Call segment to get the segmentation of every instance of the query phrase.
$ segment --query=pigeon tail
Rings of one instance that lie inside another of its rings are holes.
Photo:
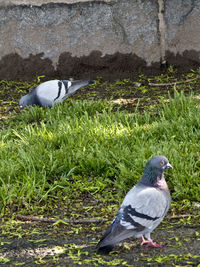
[[[110,251],[111,253],[112,249],[113,251],[114,245],[105,245],[107,246],[98,247],[97,250],[97,254],[101,254],[104,255],[109,254]]]
[[[100,241],[97,246],[97,253],[102,254],[107,254],[120,242],[126,238],[133,236],[133,235],[132,231],[128,230],[123,226],[120,223],[121,212],[118,212],[118,213],[113,222],[107,230]]]
[[[108,254],[115,246],[115,245],[112,241],[112,236],[113,238],[112,234],[115,223],[114,222],[116,221],[114,221],[107,230],[99,242],[97,246],[97,253],[100,254]]]
[[[89,80],[88,84],[94,84],[96,82],[93,80]]]
[[[92,84],[95,82],[91,80],[75,80],[70,82],[71,83],[67,89],[65,96],[62,98],[63,100],[67,98],[70,95],[74,94],[77,90],[81,88],[90,85],[88,84]],[[62,81],[66,83],[68,81]]]

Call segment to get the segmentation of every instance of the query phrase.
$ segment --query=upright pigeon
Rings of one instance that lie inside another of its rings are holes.
[[[171,200],[169,189],[164,177],[164,171],[167,169],[172,167],[167,158],[163,156],[154,156],[147,163],[144,170],[144,173],[139,183],[134,186],[126,195],[118,212],[115,218],[110,226],[107,230],[97,246],[97,253],[102,254],[107,254],[121,241],[129,237],[141,238],[141,245],[156,247],[161,247],[162,245],[154,242],[150,237],[150,233],[160,224],[167,212],[170,206]]]
[[[29,105],[49,106],[50,108],[54,104],[60,103],[70,95],[73,94],[80,88],[88,85],[94,83],[94,81],[88,80],[76,80],[72,81],[66,80],[51,80],[43,83],[38,86],[32,91],[26,95],[21,98],[19,102],[20,107],[22,108]]]

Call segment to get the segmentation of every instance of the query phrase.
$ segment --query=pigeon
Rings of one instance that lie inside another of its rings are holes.
[[[51,80],[43,83],[39,85],[29,93],[21,98],[19,102],[20,107],[23,108],[26,106],[31,105],[38,105],[43,107],[46,106],[51,107],[55,104],[60,103],[70,95],[73,94],[80,88],[88,85],[94,83],[94,81],[88,80],[76,80],[72,81],[68,80]]]
[[[163,156],[153,156],[146,164],[142,178],[127,194],[124,199],[121,206],[118,211],[117,214],[112,223],[103,236],[97,246],[97,254],[108,254],[117,244],[125,239],[130,237],[141,238],[141,245],[156,247],[161,247],[163,244],[158,244],[151,239],[150,234],[161,222],[166,214],[170,206],[171,198],[167,183],[164,177],[164,171],[167,169],[172,167],[167,158]]]

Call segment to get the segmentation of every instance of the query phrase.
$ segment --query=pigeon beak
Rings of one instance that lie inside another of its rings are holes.
[[[165,169],[169,169],[173,168],[171,164],[169,163],[167,163],[165,167]]]

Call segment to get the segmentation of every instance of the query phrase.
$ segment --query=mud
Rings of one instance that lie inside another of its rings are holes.
[[[8,226],[6,221],[0,222],[6,226],[0,228],[4,229],[1,234],[0,257],[0,264],[7,266],[80,266],[166,266],[198,266],[200,259],[199,250],[200,252],[200,226],[198,222],[194,220],[189,223],[183,221],[180,216],[180,219],[167,219],[153,232],[152,237],[155,241],[165,244],[162,248],[148,248],[141,246],[139,240],[129,239],[119,245],[110,255],[102,256],[96,254],[96,245],[106,228],[106,223],[84,225],[79,224],[65,225],[61,224],[55,225],[44,223],[12,221]]]
[[[56,67],[54,67],[51,60],[47,58],[44,58],[44,54],[31,55],[27,58],[23,58],[17,54],[10,54],[3,57],[0,61],[0,80],[30,81],[41,75],[45,75],[46,79],[53,79],[57,78],[62,79],[67,79],[71,77],[75,79],[88,78],[95,79],[99,76],[103,76],[103,80],[112,81],[119,79],[129,78],[132,79],[139,73],[143,73],[147,75],[158,74],[163,71],[166,71],[167,67],[171,64],[181,72],[189,71],[192,68],[197,68],[199,65],[199,53],[193,50],[187,50],[181,55],[179,54],[175,55],[167,50],[166,55],[167,64],[165,66],[161,66],[159,62],[155,63],[152,62],[151,66],[147,66],[147,63],[141,58],[134,54],[126,54],[116,53],[112,55],[107,55],[103,56],[101,52],[97,51],[93,51],[87,56],[77,57],[73,57],[70,53],[66,52],[61,54]]]

